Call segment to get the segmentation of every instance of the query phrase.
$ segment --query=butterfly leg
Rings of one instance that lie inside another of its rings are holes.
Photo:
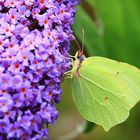
[[[72,79],[70,78],[72,78],[72,74],[71,70],[66,72],[62,75],[61,80],[62,81],[66,78]]]

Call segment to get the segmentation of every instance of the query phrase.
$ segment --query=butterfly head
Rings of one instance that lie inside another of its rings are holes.
[[[82,47],[80,46],[76,38],[74,36],[74,39],[79,49],[76,53],[75,58],[81,62],[84,60],[85,60],[86,57],[85,56],[83,53],[84,51],[84,30],[82,30],[83,36],[82,43]]]
[[[80,62],[84,61],[86,57],[84,56],[86,55],[84,55],[82,50],[78,50],[80,51],[77,51],[75,56],[77,60],[81,61]]]

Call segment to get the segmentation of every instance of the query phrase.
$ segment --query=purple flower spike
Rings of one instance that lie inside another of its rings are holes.
[[[74,17],[76,10],[76,6],[79,0],[0,0],[0,140],[35,140],[48,139],[48,125],[54,124],[57,119],[59,114],[55,107],[55,104],[60,102],[61,95],[62,91],[60,86],[61,78],[64,73],[69,70],[71,63],[69,59],[66,59],[70,56],[68,54],[72,33],[71,26],[74,21]]]

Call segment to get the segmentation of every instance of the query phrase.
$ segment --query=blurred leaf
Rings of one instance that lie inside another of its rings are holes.
[[[83,0],[81,6],[78,7],[78,11],[76,15],[76,18],[74,26],[74,30],[77,37],[81,40],[82,36],[81,32],[82,28],[85,30],[85,44],[88,55],[105,55],[105,50],[104,52],[105,49],[107,53],[107,57],[118,60],[127,62],[137,66],[140,67],[140,61],[139,63],[140,54],[139,56],[140,48],[140,38],[139,40],[140,32],[140,17],[139,15],[140,11],[139,4],[140,6],[140,1],[136,0],[122,0],[124,1],[116,0]],[[103,25],[102,29],[98,28],[99,24]],[[103,36],[99,33],[101,29],[104,34]],[[96,19],[94,19],[93,15],[96,15]]]
[[[84,133],[87,133],[91,132],[96,125],[96,124],[92,122],[86,121]]]
[[[86,46],[85,49],[86,47],[85,51],[89,54],[88,55],[94,56],[92,55],[100,55],[104,56],[105,54],[105,49],[103,41],[103,39],[100,33],[96,27],[95,23],[93,21],[81,6],[79,6],[78,9],[75,20],[74,27],[73,25],[74,32],[77,38],[82,42],[82,29],[84,29],[85,33],[85,41],[84,45]]]
[[[95,5],[93,4],[95,1],[96,10],[97,8],[98,15],[100,14],[102,21],[104,25],[105,32],[104,33],[104,41],[106,46],[107,52],[108,57],[119,60],[124,60],[122,61],[128,62],[137,66],[140,66],[140,63],[138,59],[140,58],[139,51],[140,53],[140,14],[140,10],[139,5],[140,7],[140,1],[138,0],[122,0],[124,1],[118,0],[94,0],[94,2],[91,0],[87,0],[90,4]]]

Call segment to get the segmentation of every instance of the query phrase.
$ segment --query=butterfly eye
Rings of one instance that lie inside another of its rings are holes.
[[[77,58],[81,58],[83,54],[83,51],[79,50],[78,53]]]

